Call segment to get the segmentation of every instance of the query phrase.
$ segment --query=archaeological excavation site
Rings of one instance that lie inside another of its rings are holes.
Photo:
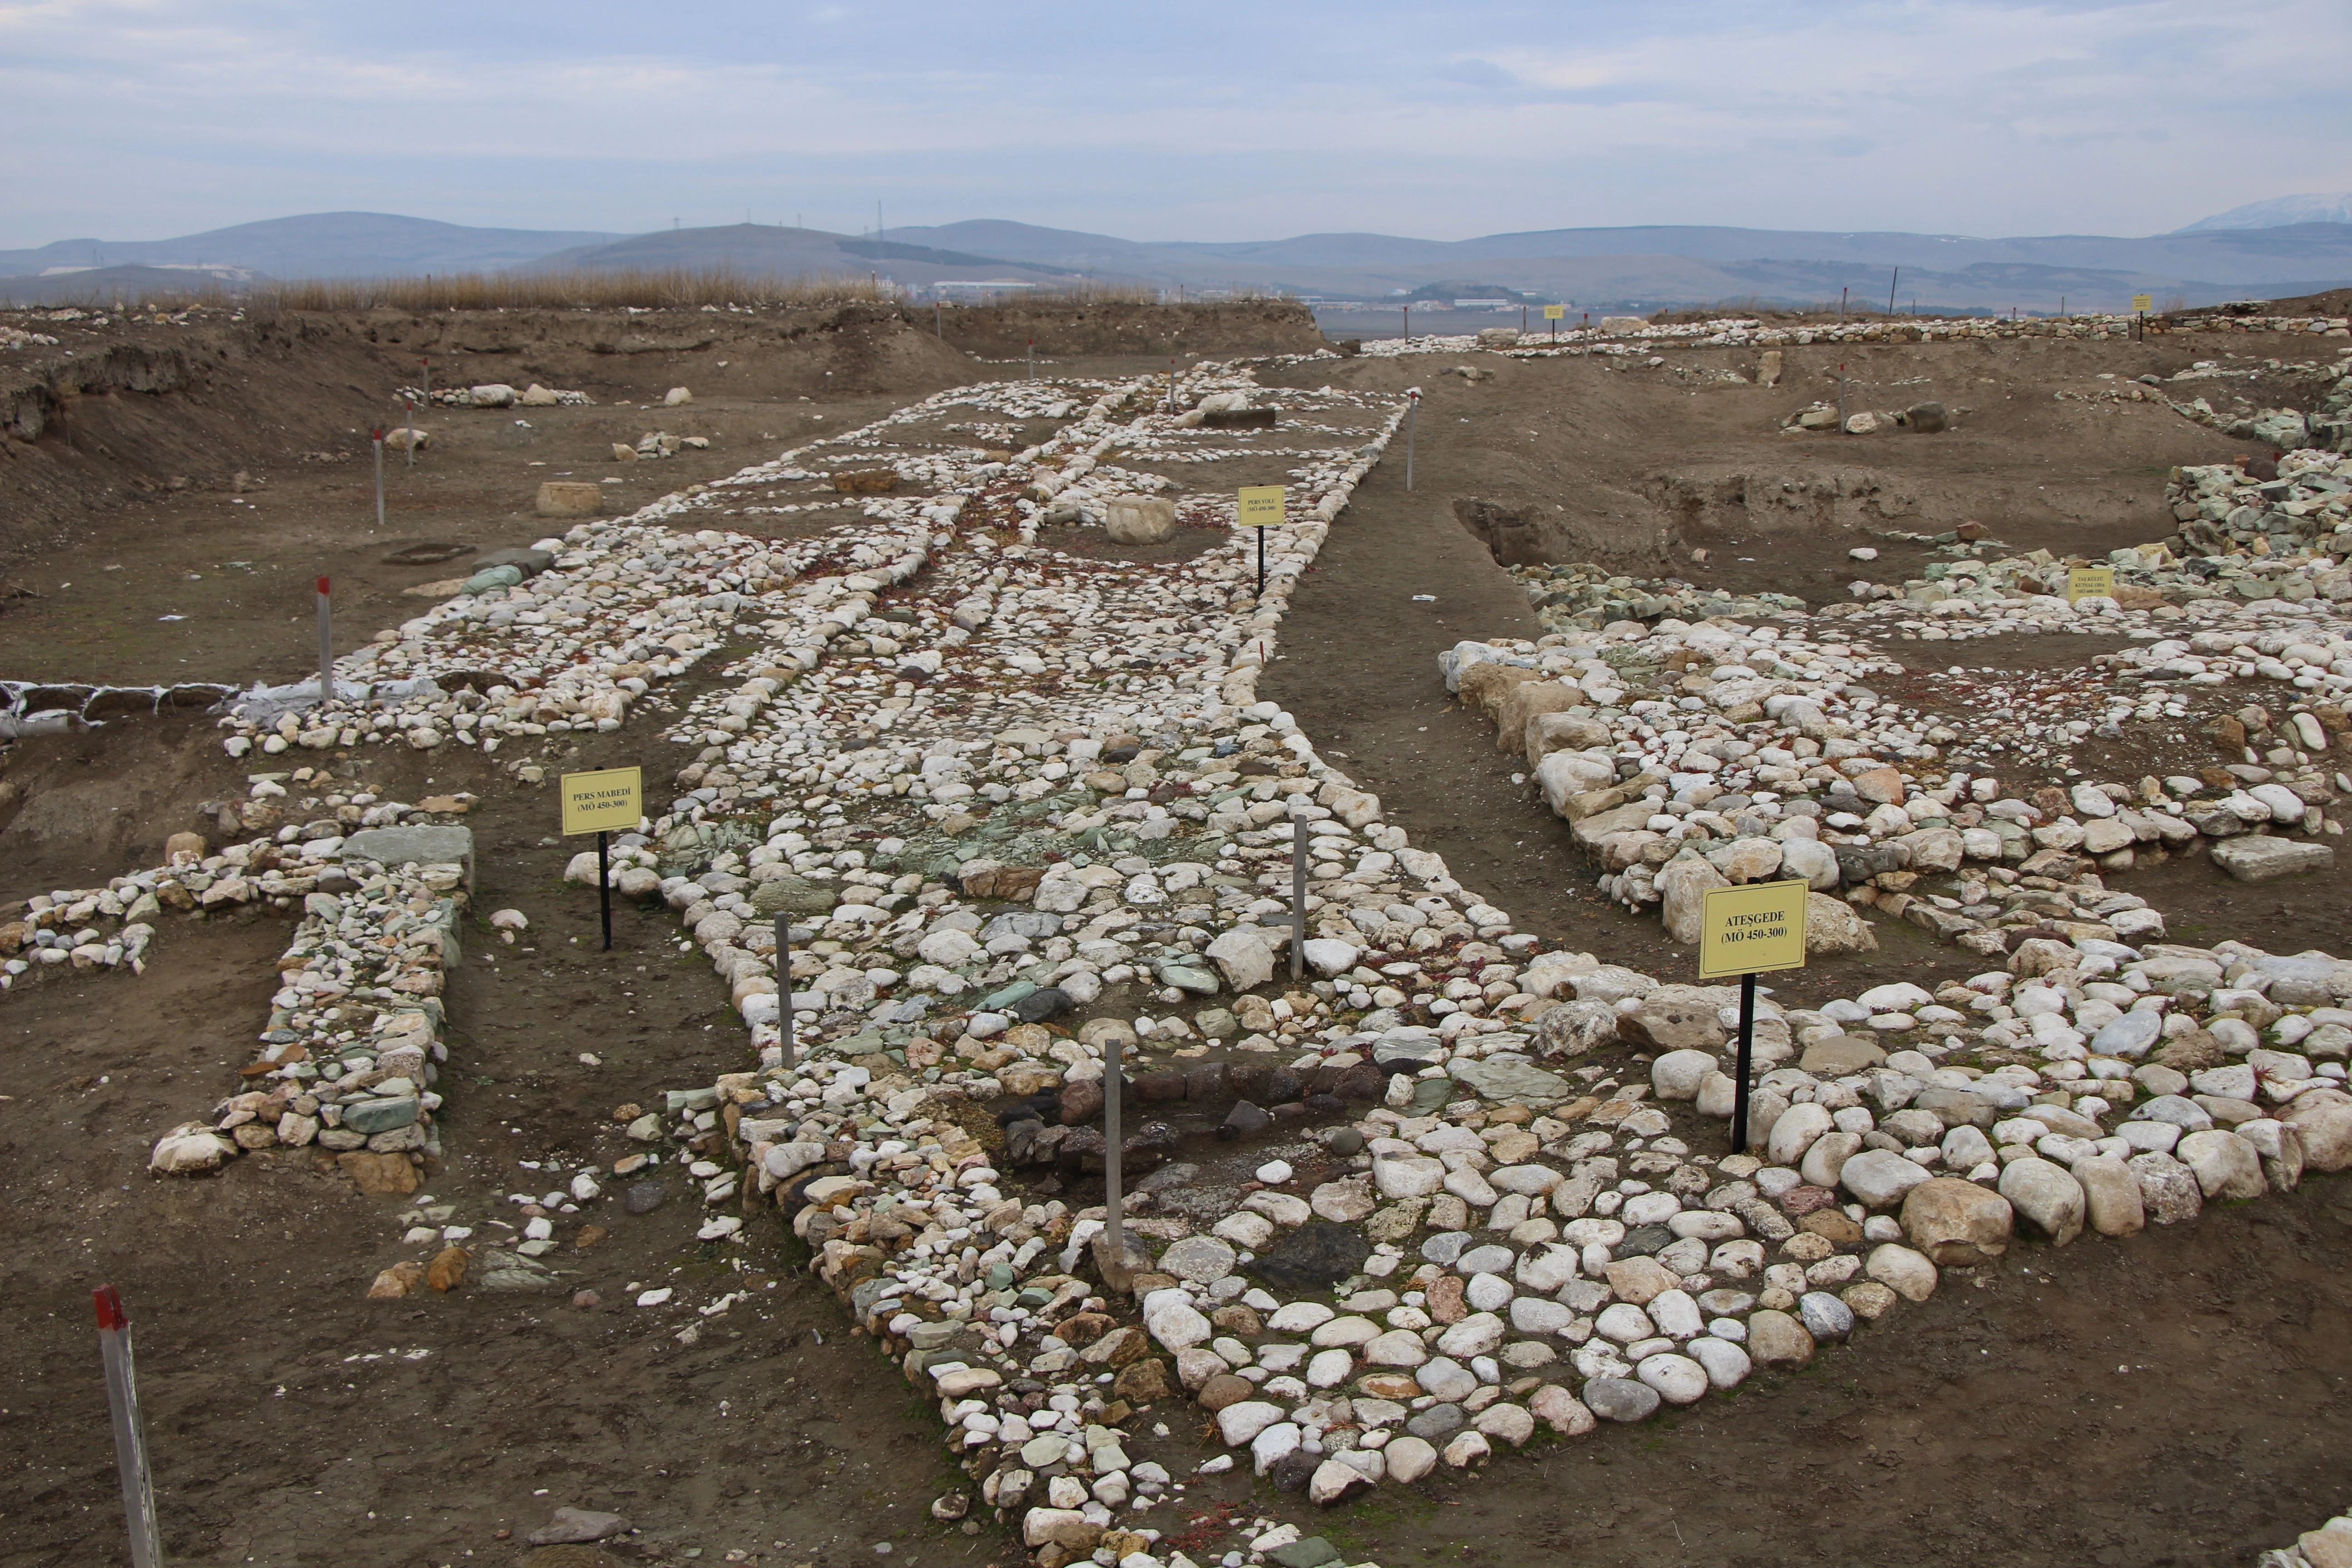
[[[1297,1568],[1526,1564],[2352,1565],[2343,1404],[2352,1357],[2352,346],[2341,296],[2144,316],[1658,315],[1469,336],[1328,340],[1301,303],[1037,299],[933,310],[852,298],[647,308],[60,307],[0,311],[0,1148],[12,1215],[0,1278],[0,1568],[129,1562],[90,1292],[112,1285],[128,1310],[164,1557],[214,1565]],[[1784,898],[1801,962],[1726,971],[1712,910]],[[583,829],[583,773],[621,818]]]

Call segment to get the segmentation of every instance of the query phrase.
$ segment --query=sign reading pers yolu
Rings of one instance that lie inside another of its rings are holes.
[[[1251,486],[1240,488],[1237,493],[1239,521],[1242,527],[1260,529],[1282,525],[1285,520],[1286,486]]]
[[[1564,318],[1565,307],[1559,304],[1550,304],[1543,307],[1543,315],[1546,320],[1557,321]]]
[[[603,832],[635,831],[643,816],[641,768],[628,767],[563,774],[562,780],[562,835],[569,836]]]
[[[1805,966],[1808,881],[1793,879],[1745,885],[1707,891],[1703,905],[1698,972],[1701,980],[1727,978]]]

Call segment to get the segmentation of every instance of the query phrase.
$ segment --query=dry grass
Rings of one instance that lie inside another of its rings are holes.
[[[305,280],[268,284],[247,297],[248,305],[290,310],[348,311],[378,309],[428,310],[525,308],[581,309],[816,306],[888,300],[891,293],[863,277],[788,279],[751,274],[726,268],[446,275],[366,279]]]

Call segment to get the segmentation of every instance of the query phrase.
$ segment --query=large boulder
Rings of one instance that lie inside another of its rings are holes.
[[[2305,1169],[2332,1172],[2352,1167],[2352,1096],[2334,1089],[2314,1089],[2298,1096],[2280,1119],[2297,1128],[2303,1136]]]
[[[1131,545],[1146,545],[1163,542],[1172,534],[1177,524],[1174,500],[1164,497],[1122,496],[1110,499],[1105,506],[1105,532],[1112,542]]]
[[[1809,891],[1807,898],[1806,951],[1809,956],[1831,956],[1878,951],[1878,942],[1870,926],[1850,905],[1823,892]]]
[[[1672,862],[1657,874],[1656,884],[1663,897],[1663,918],[1671,941],[1695,948],[1700,942],[1705,895],[1709,891],[1733,885],[1706,859],[1694,856]]]
[[[1681,985],[1663,985],[1644,996],[1634,1009],[1618,1016],[1617,1032],[1633,1044],[1672,1054],[1695,1050],[1711,1051],[1725,1043],[1727,1034],[1718,1016],[1718,1005],[1709,988]]]
[[[1229,930],[1209,944],[1205,951],[1234,992],[1245,992],[1268,983],[1274,976],[1275,954],[1272,938],[1260,927],[1245,926]]]
[[[2188,1133],[2178,1142],[2173,1155],[2195,1173],[2205,1199],[2246,1199],[2262,1196],[2268,1188],[2255,1145],[2228,1129],[2213,1129]]]
[[[1580,688],[1559,681],[1538,680],[1522,683],[1508,692],[1497,707],[1497,750],[1512,753],[1523,753],[1531,719],[1580,705],[1587,700]],[[1610,778],[1603,783],[1613,783],[1613,767]]]
[[[2063,1246],[2080,1234],[2085,1218],[2086,1202],[2083,1186],[2065,1167],[2037,1156],[2013,1161],[2003,1168],[2000,1181],[2000,1195],[2008,1200],[2013,1210],[2045,1234],[2053,1243]]]
[[[604,503],[604,488],[595,482],[569,480],[548,480],[539,485],[535,499],[535,510],[539,516],[552,518],[574,518],[594,516],[602,513]]]
[[[2212,860],[2232,877],[2243,881],[2261,882],[2332,867],[2334,850],[2326,845],[2299,841],[2276,837],[2250,835],[2226,839],[2214,845],[2210,854]]]
[[[1934,1177],[1912,1189],[1904,1201],[1900,1220],[1909,1244],[1941,1267],[1968,1267],[1999,1257],[2006,1251],[2013,1232],[2014,1212],[2009,1199],[1970,1182],[1954,1177]]]
[[[1867,1149],[1847,1159],[1840,1169],[1838,1180],[1864,1206],[1878,1212],[1897,1206],[1912,1189],[1931,1179],[1925,1167],[1892,1151],[1884,1149]]]
[[[1619,1016],[1614,1006],[1601,1001],[1579,999],[1561,1002],[1547,1007],[1536,1020],[1532,1041],[1538,1054],[1547,1058],[1580,1056],[1601,1046],[1615,1042],[1619,1037]]]
[[[2201,1212],[2204,1194],[2194,1173],[2169,1153],[2153,1151],[2132,1156],[2126,1163],[2140,1187],[2145,1216],[2162,1226],[2197,1218]]]
[[[2104,1236],[2129,1235],[2143,1229],[2146,1223],[2145,1204],[2138,1180],[2122,1159],[2111,1156],[2095,1156],[2077,1160],[2072,1167],[2073,1174],[2081,1184],[2085,1196],[2087,1220],[2092,1229]]]

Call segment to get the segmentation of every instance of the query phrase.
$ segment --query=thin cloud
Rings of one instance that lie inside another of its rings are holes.
[[[715,0],[692,13],[593,0],[562,5],[418,0],[394,14],[255,0],[0,0],[0,92],[24,123],[76,126],[6,174],[0,245],[33,245],[72,232],[143,238],[320,207],[371,206],[473,223],[623,229],[761,216],[855,229],[880,195],[893,226],[992,216],[1146,237],[1267,237],[1309,230],[1372,229],[1439,237],[1562,225],[1675,222],[1987,233],[2159,231],[2263,195],[2352,185],[2340,82],[2352,77],[2352,16],[2339,0],[2253,0],[2223,13],[2199,0],[1912,0],[1766,10],[1727,0],[1540,7],[1474,0],[1442,16],[1379,0],[1278,7],[1206,0],[1182,14],[1035,3],[982,12],[909,0],[783,9],[751,0]]]

